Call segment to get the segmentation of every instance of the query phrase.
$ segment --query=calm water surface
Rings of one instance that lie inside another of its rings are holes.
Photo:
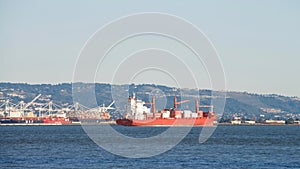
[[[118,156],[109,153],[97,146],[84,132],[81,126],[0,126],[0,168],[248,168],[300,168],[300,126],[218,126],[212,137],[206,142],[202,144],[198,144],[198,139],[201,128],[193,128],[189,134],[179,145],[163,154],[154,157],[141,159],[131,159]],[[158,127],[129,127],[115,126],[119,131],[131,133],[134,131],[140,137],[146,137],[148,133],[160,133],[166,129]]]

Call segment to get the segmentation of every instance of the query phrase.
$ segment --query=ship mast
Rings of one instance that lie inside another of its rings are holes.
[[[198,99],[196,99],[195,108],[195,113],[198,113],[199,109],[199,106]]]
[[[185,100],[178,102],[177,103],[177,99],[175,95],[174,98],[174,109],[178,108],[177,107],[177,105],[187,102],[189,102],[189,100]]]
[[[150,104],[151,106],[151,111],[153,114],[153,118],[155,118],[155,110],[156,112],[155,105],[155,98],[156,97],[152,96],[152,102],[148,102],[144,104]]]
[[[155,98],[156,97],[152,96],[152,112],[154,116],[155,114]]]

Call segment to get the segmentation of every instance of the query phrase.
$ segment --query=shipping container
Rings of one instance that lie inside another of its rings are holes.
[[[186,118],[191,118],[192,111],[188,110],[184,110],[183,113],[183,117]]]

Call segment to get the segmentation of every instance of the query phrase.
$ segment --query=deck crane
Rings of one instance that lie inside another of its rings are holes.
[[[178,102],[177,103],[177,99],[175,95],[174,98],[174,109],[178,108],[177,107],[177,105],[188,102],[191,100],[185,100]]]
[[[195,107],[196,113],[199,113],[197,114],[201,117],[203,117],[203,111],[199,111],[199,108],[209,108],[209,112],[213,112],[213,105],[199,105],[198,99],[196,99]]]
[[[150,104],[151,106],[151,112],[154,113],[155,113],[156,109],[155,111],[155,98],[156,97],[152,96],[152,101],[151,102],[147,102],[144,104]]]

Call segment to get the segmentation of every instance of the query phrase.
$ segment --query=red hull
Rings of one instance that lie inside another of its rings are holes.
[[[119,125],[130,126],[212,126],[214,121],[217,118],[213,117],[208,118],[204,117],[205,118],[163,118],[159,118],[143,120],[125,119],[117,119],[116,123]]]
[[[70,124],[73,122],[71,121],[67,118],[45,118],[44,121],[44,123],[51,124]]]

